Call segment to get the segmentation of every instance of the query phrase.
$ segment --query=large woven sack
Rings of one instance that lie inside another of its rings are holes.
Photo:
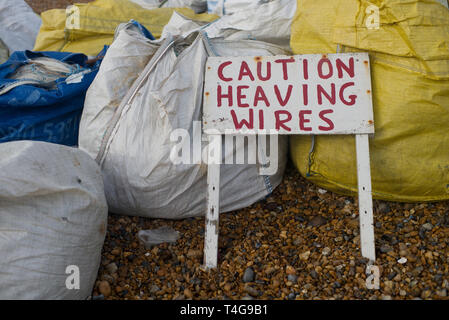
[[[108,212],[100,170],[97,164],[84,152],[78,149],[44,142],[28,141],[0,143],[0,299],[86,299],[91,295],[100,263],[102,246],[105,238]]]
[[[371,165],[374,198],[397,201],[429,201],[449,199],[449,137],[448,133],[449,113],[449,10],[439,1],[359,0],[355,1],[339,0],[299,0],[297,12],[292,25],[291,47],[295,54],[350,52],[369,51],[371,63],[375,128],[374,138],[370,139]],[[293,136],[291,140],[291,153],[293,161],[302,174],[310,180],[325,188],[351,195],[357,191],[357,181],[354,136],[316,136],[312,148],[312,138],[307,136]]]
[[[40,17],[33,10],[24,0],[0,0],[0,39],[6,46],[11,54],[16,51],[32,50],[42,22]]]
[[[128,0],[97,0],[87,3],[78,3],[66,9],[55,9],[46,11],[41,14],[42,20],[42,25],[36,40],[34,51],[58,51],[83,53],[90,56],[95,56],[100,52],[104,45],[110,45],[113,41],[115,30],[122,23],[126,23],[132,19],[136,20],[146,27],[156,39],[160,36],[163,28],[168,22],[173,12],[176,11],[187,17],[208,22],[215,20],[218,16],[209,14],[195,14],[193,10],[189,8],[158,8],[147,10]]]
[[[204,28],[204,30],[210,38],[216,38],[220,37],[229,40],[236,40],[249,39],[263,41],[281,46],[287,50],[290,50],[289,42],[290,40],[291,24],[296,10],[296,0],[274,0],[266,1],[248,0],[242,1],[238,0],[233,3],[237,5],[236,11],[231,14],[226,14],[214,21]],[[232,2],[225,1],[227,5],[232,5]],[[241,9],[237,9],[241,5]]]
[[[183,129],[190,133],[191,145],[195,143],[193,134],[195,121],[201,122],[204,70],[207,57],[213,54],[225,56],[240,55],[264,55],[287,54],[282,48],[259,41],[232,41],[208,38],[194,33],[186,38],[181,37],[173,38],[168,35],[117,107],[112,107],[113,111],[104,107],[105,103],[95,104],[96,91],[105,86],[97,81],[90,88],[82,120],[82,127],[88,129],[80,131],[80,148],[85,150],[98,161],[102,168],[107,200],[111,211],[122,214],[174,219],[203,215],[206,210],[206,189],[207,167],[204,163],[192,164],[174,164],[170,157],[171,152],[178,143],[171,140],[171,134],[178,129]],[[231,211],[248,206],[266,196],[281,182],[286,160],[286,139],[279,138],[278,169],[273,175],[259,175],[259,164],[221,165],[221,212]],[[105,62],[109,61],[107,56],[115,52],[112,45],[105,58]],[[129,66],[122,71],[126,74],[135,67]],[[208,144],[200,141],[200,148],[205,149]],[[125,77],[115,77],[116,81],[124,81]],[[102,81],[109,81],[107,76]]]

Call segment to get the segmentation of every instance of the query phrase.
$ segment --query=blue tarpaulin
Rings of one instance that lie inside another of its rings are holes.
[[[42,52],[22,51],[14,52],[6,62],[0,66],[0,142],[19,140],[37,140],[72,146],[77,146],[79,123],[87,90],[97,74],[101,60],[107,50],[107,46],[92,63],[88,62],[88,57],[83,54],[59,52]],[[49,65],[53,68],[49,71],[44,67]]]

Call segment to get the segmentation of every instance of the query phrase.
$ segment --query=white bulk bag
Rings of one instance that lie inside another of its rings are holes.
[[[177,12],[173,12],[172,16],[162,32],[161,39],[165,39],[170,34],[174,36],[180,35],[185,36],[195,31],[201,30],[206,33],[209,39],[244,40],[256,40],[278,45],[290,52],[290,30],[293,17],[296,11],[296,0],[274,0],[269,2],[256,5],[253,9],[240,11],[230,15],[225,15],[212,22],[208,23],[193,20],[182,15]]]
[[[23,0],[0,0],[0,38],[7,46],[11,55],[15,51],[33,50],[34,45],[42,22],[40,16],[34,12],[30,6]]]
[[[134,24],[130,22],[119,26],[116,31],[114,40],[106,53],[96,77],[86,93],[85,103],[79,130],[79,143],[80,147],[95,159],[98,153],[100,146],[102,137],[115,111],[133,83],[145,67],[159,46],[144,36],[138,27]]]
[[[238,10],[232,14],[227,14],[207,25],[204,29],[209,38],[223,38],[230,40],[252,39],[276,44],[290,51],[290,43],[291,26],[292,20],[296,11],[297,4],[297,0],[273,0],[268,2],[264,1],[239,1],[235,1],[236,5],[240,3],[244,6],[246,2],[253,4],[244,10]],[[231,4],[234,2],[226,0],[225,4]]]
[[[33,141],[14,141],[0,144],[0,299],[87,299],[91,293],[98,271],[107,223],[107,207],[100,170],[97,164],[84,152],[78,149],[50,143]]]
[[[185,36],[194,31],[201,30],[206,33],[208,38],[213,39],[217,38],[229,40],[256,40],[278,45],[289,51],[290,47],[291,24],[296,10],[297,4],[297,0],[272,0],[272,1],[254,4],[252,9],[242,10],[229,15],[225,15],[216,20],[206,24],[206,23],[190,19],[174,11],[171,18],[163,30],[161,39],[166,38],[168,34]]]
[[[248,40],[244,41],[208,40],[199,35],[192,44],[183,38],[167,38],[153,57],[120,104],[110,122],[107,131],[92,135],[80,129],[80,148],[95,152],[100,135],[102,139],[100,151],[96,157],[102,168],[106,195],[111,212],[140,216],[175,219],[204,215],[206,202],[206,186],[207,168],[206,164],[174,164],[170,159],[170,154],[176,143],[170,140],[171,133],[177,129],[184,129],[189,132],[192,146],[194,121],[202,121],[202,94],[205,63],[209,54],[233,56],[252,55],[276,55],[287,54],[284,50],[276,46],[261,42]],[[224,212],[243,208],[268,195],[281,181],[287,156],[285,137],[279,137],[279,168],[276,174],[269,176],[259,175],[259,166],[255,164],[221,166],[220,212]],[[96,91],[94,83],[89,90]],[[204,142],[200,148],[207,148]],[[119,81],[119,77],[113,81]]]
[[[194,32],[199,31],[203,27],[208,24],[207,22],[190,19],[175,11],[174,11],[168,23],[164,27],[160,39],[156,40],[156,42],[161,42],[165,39],[170,36],[181,36],[185,37]]]

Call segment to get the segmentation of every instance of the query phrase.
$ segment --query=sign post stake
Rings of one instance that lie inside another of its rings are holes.
[[[362,256],[369,259],[371,261],[375,261],[375,245],[373,221],[372,191],[371,180],[369,150],[369,141],[368,134],[356,134],[356,148],[357,166],[358,188],[359,213],[360,233],[360,239]]]
[[[208,156],[207,185],[207,209],[205,221],[204,263],[204,267],[207,269],[217,268],[218,246],[219,220],[219,207],[220,173],[222,139],[221,134],[212,134],[208,135]]]

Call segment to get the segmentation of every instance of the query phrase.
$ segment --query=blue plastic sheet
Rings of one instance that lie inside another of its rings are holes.
[[[59,52],[42,52],[22,51],[14,52],[6,62],[0,66],[0,142],[19,140],[32,140],[43,141],[71,146],[77,145],[78,137],[79,123],[87,90],[97,74],[102,59],[107,49],[106,45],[103,50],[92,63],[88,62],[88,57],[82,54]],[[36,70],[36,77],[31,81],[13,79],[19,68],[28,65],[32,69],[31,61],[37,58],[52,58],[68,64],[70,70],[61,77],[49,82],[44,73],[41,80],[37,80],[41,75]]]

